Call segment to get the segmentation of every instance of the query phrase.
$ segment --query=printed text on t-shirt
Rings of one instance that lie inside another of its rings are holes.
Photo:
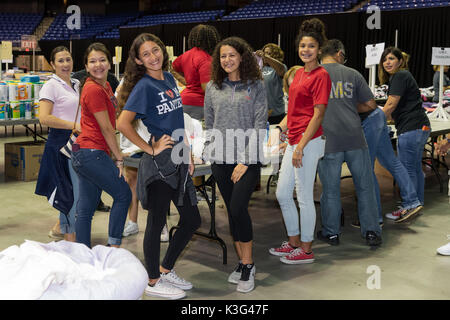
[[[345,97],[348,98],[353,98],[353,87],[354,87],[353,83],[349,82],[336,81],[338,82],[332,82],[332,87],[330,93],[330,99],[334,98],[341,99]]]
[[[182,108],[182,101],[179,92],[176,88],[172,89],[171,89],[164,91],[159,92],[158,94],[160,97],[160,102],[161,104],[156,106],[158,111],[158,114],[161,115],[166,113],[171,112],[179,108]],[[167,99],[168,96],[171,100]]]

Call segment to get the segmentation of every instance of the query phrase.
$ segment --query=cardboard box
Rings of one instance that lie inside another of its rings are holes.
[[[51,66],[48,62],[44,55],[37,55],[39,56],[35,56],[35,71],[53,71],[52,67]]]
[[[16,57],[16,66],[20,69],[24,69],[28,71],[32,70],[31,69],[31,64],[32,56],[28,55],[20,55]]]
[[[33,55],[20,55],[16,57],[16,66],[21,69],[24,69],[28,71],[32,71],[33,66],[32,61],[33,61],[32,56]],[[52,69],[45,56],[41,55],[35,55],[35,65],[34,63],[35,70],[33,71],[52,71]]]
[[[4,161],[5,165],[5,177],[21,181],[27,181],[36,180],[38,176],[41,161],[45,145],[44,141],[33,142],[27,141],[25,142],[5,143]]]

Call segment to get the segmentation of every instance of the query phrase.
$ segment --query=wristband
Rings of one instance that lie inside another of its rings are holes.
[[[280,133],[283,132],[283,128],[282,130],[281,126],[277,125],[275,128],[280,130]]]
[[[123,166],[124,162],[124,160],[116,160],[115,162],[116,166]]]

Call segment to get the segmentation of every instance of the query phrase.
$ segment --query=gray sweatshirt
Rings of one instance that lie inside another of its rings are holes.
[[[211,80],[207,85],[205,93],[204,111],[205,121],[205,147],[203,155],[205,160],[212,162],[218,163],[237,164],[235,163],[254,164],[260,162],[264,163],[263,146],[263,142],[267,132],[267,97],[263,81],[259,80],[252,83],[234,82],[230,82],[227,77],[222,84],[222,89],[219,89]]]

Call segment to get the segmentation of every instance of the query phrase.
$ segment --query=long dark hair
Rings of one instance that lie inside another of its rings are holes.
[[[124,80],[118,95],[119,110],[122,110],[125,105],[130,94],[134,87],[137,83],[146,73],[146,69],[144,65],[140,65],[136,63],[136,59],[139,59],[139,50],[142,44],[147,41],[151,41],[157,44],[161,49],[163,53],[163,59],[162,70],[167,71],[169,64],[169,57],[165,46],[163,42],[156,35],[148,33],[143,33],[135,38],[131,46],[126,64],[124,75]]]
[[[383,64],[386,59],[387,55],[390,54],[394,55],[399,61],[402,61],[397,71],[402,70],[406,70],[408,69],[408,65],[409,55],[404,52],[402,52],[399,48],[393,47],[392,46],[387,48],[383,51],[378,68],[378,76],[380,84],[384,84],[388,82],[391,75],[387,73],[384,69],[384,68]]]
[[[93,51],[98,51],[104,53],[107,58],[110,65],[112,64],[112,60],[111,55],[109,51],[103,43],[96,42],[89,45],[89,46],[86,50],[84,55],[83,62],[85,66],[88,64],[88,60],[89,54]],[[80,82],[80,95],[83,88],[87,78],[91,75],[89,73],[86,69],[87,75],[87,76],[83,78]]]
[[[214,26],[200,24],[191,29],[188,38],[188,48],[191,49],[197,47],[208,53],[211,56],[215,48],[215,47],[220,40],[220,34]]]
[[[228,75],[223,69],[220,62],[220,50],[222,46],[231,46],[241,55],[241,61],[239,67],[239,74],[242,82],[251,81],[251,82],[262,79],[261,71],[253,54],[253,50],[247,42],[241,38],[237,37],[230,37],[221,41],[216,47],[212,55],[211,74],[211,79],[220,90],[221,90],[223,81]]]

